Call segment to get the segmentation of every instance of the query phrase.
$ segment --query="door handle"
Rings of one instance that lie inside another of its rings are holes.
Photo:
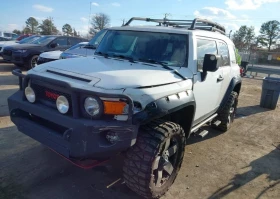
[[[217,82],[223,81],[225,79],[221,76],[220,76],[217,78]]]

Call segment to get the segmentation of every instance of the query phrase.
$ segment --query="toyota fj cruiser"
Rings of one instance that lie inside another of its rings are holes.
[[[193,133],[199,134],[203,137],[209,132],[200,130],[203,125],[209,124],[223,131],[228,131],[234,119],[241,83],[239,68],[236,62],[234,45],[230,39],[225,36],[225,27],[205,19],[183,20],[153,19],[147,18],[131,18],[123,27],[115,27],[109,28],[95,52],[96,56],[62,60],[46,63],[28,71],[26,76],[15,70],[13,74],[19,76],[20,89],[8,99],[10,114],[11,119],[21,132],[42,143],[72,161],[85,159],[104,160],[120,153],[124,154],[123,178],[128,187],[142,196],[149,198],[157,198],[164,194],[173,183],[179,171],[184,155],[186,139]],[[133,20],[139,20],[159,23],[155,26],[129,26]]]

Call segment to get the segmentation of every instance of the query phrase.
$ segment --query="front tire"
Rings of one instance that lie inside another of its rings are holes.
[[[28,66],[27,67],[28,69],[32,69],[32,68],[36,67],[38,56],[39,55],[36,55],[32,56],[30,60],[28,62]]]
[[[184,155],[185,147],[185,133],[181,126],[175,123],[162,120],[156,120],[140,128],[139,136],[135,145],[129,149],[125,156],[123,171],[123,176],[127,186],[133,191],[146,198],[158,198],[166,193],[174,181],[180,169]]]

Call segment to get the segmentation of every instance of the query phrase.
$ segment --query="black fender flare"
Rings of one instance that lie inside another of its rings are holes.
[[[217,112],[220,112],[218,111],[222,110],[225,105],[227,101],[230,96],[231,93],[234,89],[236,85],[241,84],[242,80],[240,76],[236,77],[233,77],[230,83],[224,96],[222,100],[218,110]]]
[[[188,106],[192,106],[194,107],[194,111],[193,115],[194,117],[196,105],[193,92],[192,90],[186,90],[188,91],[181,92],[167,96],[163,97],[152,102],[147,105],[144,110],[138,113],[134,114],[132,119],[132,123],[136,125],[141,125],[158,118],[160,118],[164,116],[184,108]]]

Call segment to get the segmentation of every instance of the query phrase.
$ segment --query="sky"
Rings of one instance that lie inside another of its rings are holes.
[[[123,20],[128,20],[132,17],[140,17],[163,18],[166,13],[169,19],[193,19],[199,17],[210,19],[225,26],[228,33],[231,29],[234,32],[242,25],[254,26],[256,34],[258,34],[261,24],[270,20],[276,20],[280,21],[280,0],[203,0],[137,0],[95,0],[91,1],[85,0],[10,0],[1,2],[0,23],[0,31],[11,31],[15,29],[24,29],[26,19],[32,16],[40,22],[48,17],[52,17],[55,25],[61,31],[63,25],[67,23],[71,25],[78,32],[83,35],[87,34],[89,25],[89,17],[95,14],[102,13],[108,14],[111,20],[110,26],[120,26]],[[145,24],[145,22],[141,22],[141,26]]]

